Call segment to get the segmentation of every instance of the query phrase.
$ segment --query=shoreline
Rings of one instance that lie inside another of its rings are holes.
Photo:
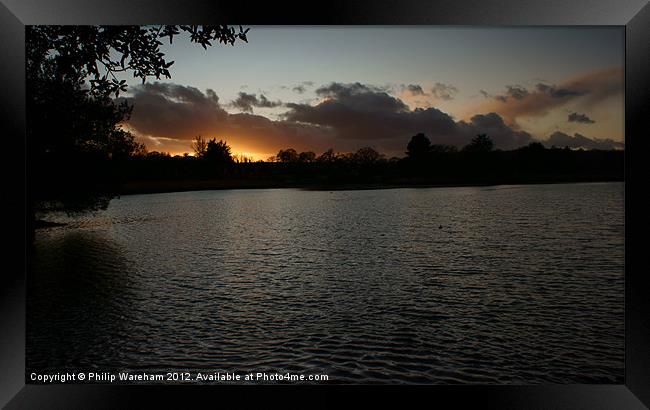
[[[343,183],[332,184],[320,183],[306,183],[258,180],[254,181],[246,180],[221,180],[189,181],[185,180],[141,181],[130,181],[122,185],[118,191],[117,197],[132,195],[219,190],[266,189],[300,189],[310,191],[338,191],[423,188],[481,187],[507,185],[541,185],[564,184],[626,182],[621,178],[575,178],[559,179],[549,179],[485,181],[451,182],[445,183],[424,181],[420,182],[393,181],[389,182]]]

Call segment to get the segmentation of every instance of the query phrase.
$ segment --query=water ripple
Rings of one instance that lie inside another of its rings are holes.
[[[334,383],[621,383],[623,379],[623,276],[624,258],[623,183],[324,192],[292,190],[214,191],[128,196],[113,200],[107,211],[78,219],[54,214],[51,219],[68,225],[38,230],[34,268],[29,277],[27,340],[28,369],[39,371],[92,370],[187,371],[328,373]]]

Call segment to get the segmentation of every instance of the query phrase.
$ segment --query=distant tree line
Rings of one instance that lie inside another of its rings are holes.
[[[364,147],[352,153],[336,153],[332,148],[319,155],[312,151],[299,152],[292,148],[281,149],[275,156],[262,161],[234,157],[226,141],[197,137],[192,144],[194,155],[173,156],[157,152],[139,152],[126,159],[114,162],[115,179],[122,182],[135,181],[215,181],[215,186],[285,186],[344,187],[362,184],[411,186],[418,185],[485,184],[622,180],[624,151],[575,150],[567,148],[545,148],[539,141],[511,151],[495,150],[490,136],[479,134],[461,149],[452,146],[432,144],[426,135],[419,133],[411,138],[406,147],[405,156],[388,158],[371,147]]]

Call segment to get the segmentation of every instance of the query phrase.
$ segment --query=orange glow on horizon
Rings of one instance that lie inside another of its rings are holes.
[[[250,159],[254,162],[261,160],[265,161],[271,156],[275,157],[275,154],[265,154],[246,152],[236,152],[232,151],[231,155],[234,160],[240,160],[244,158]],[[186,155],[194,157],[195,153],[191,151],[166,151],[162,150],[172,156],[182,156]],[[158,151],[152,148],[149,152]]]

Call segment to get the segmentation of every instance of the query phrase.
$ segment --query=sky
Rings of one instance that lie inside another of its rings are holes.
[[[144,84],[130,77],[127,97],[135,107],[127,126],[148,149],[178,154],[191,151],[191,140],[197,136],[227,140],[234,153],[263,160],[288,147],[320,153],[332,147],[337,152],[351,152],[368,145],[389,156],[403,156],[410,137],[422,131],[436,144],[463,146],[477,133],[488,133],[499,149],[511,149],[537,141],[550,145],[590,148],[624,148],[624,31],[619,27],[470,28],[466,27],[359,27],[266,27],[250,26],[247,43],[237,42],[234,46],[214,45],[206,50],[181,36],[161,47],[168,61],[175,61],[170,70],[172,79],[150,79]]]

